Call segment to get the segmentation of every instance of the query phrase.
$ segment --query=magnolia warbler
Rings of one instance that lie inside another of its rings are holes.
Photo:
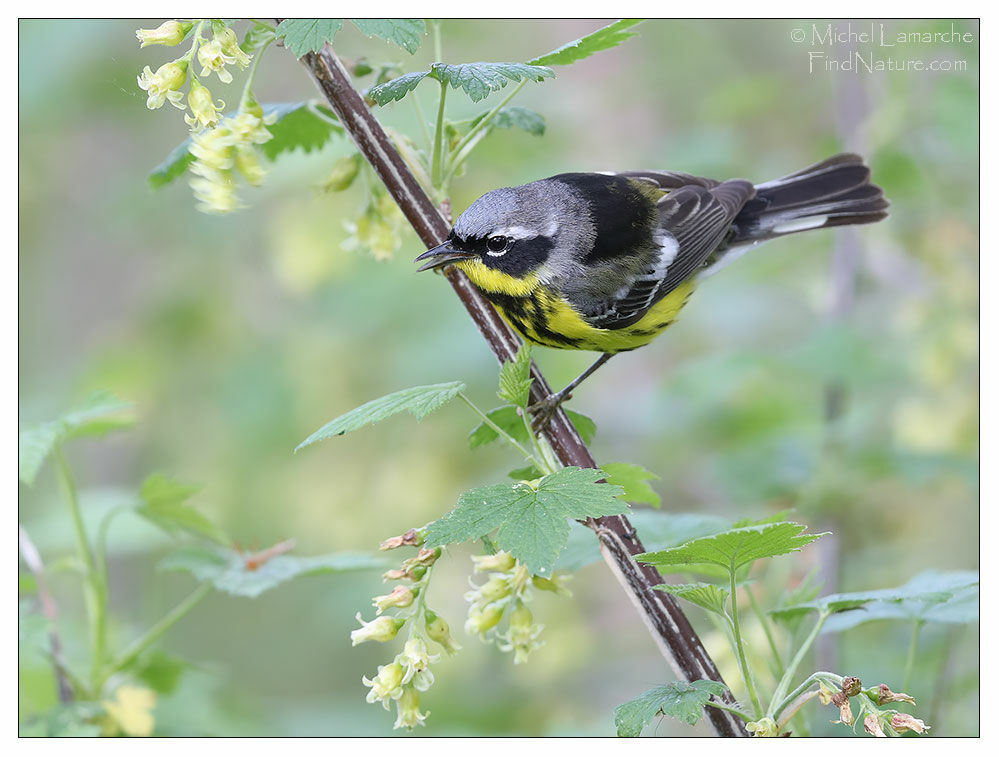
[[[886,218],[888,205],[881,188],[871,183],[869,169],[858,154],[840,154],[791,175],[759,185],[740,179],[719,181],[671,171],[639,171],[562,174],[516,187],[496,189],[480,197],[457,219],[446,241],[416,258],[426,262],[419,271],[455,264],[522,337],[533,343],[554,348],[600,351],[601,357],[569,385],[532,408],[546,419],[574,388],[614,354],[644,346],[672,324],[700,281],[764,241],[787,234],[833,226],[871,223]]]

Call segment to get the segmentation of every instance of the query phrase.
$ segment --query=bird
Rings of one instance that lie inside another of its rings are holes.
[[[495,189],[478,198],[458,217],[444,242],[416,257],[421,272],[452,265],[460,270],[524,340],[545,347],[601,352],[600,357],[566,387],[528,408],[542,427],[577,386],[614,355],[645,346],[673,324],[699,284],[762,242],[782,236],[829,227],[872,223],[885,219],[889,205],[882,188],[871,182],[870,170],[858,154],[842,153],[776,180],[758,184],[742,179],[716,180],[674,171],[645,170],[613,172],[565,173],[518,186]]]

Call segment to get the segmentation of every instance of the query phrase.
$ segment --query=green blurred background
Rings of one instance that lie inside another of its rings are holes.
[[[811,21],[648,21],[625,45],[559,71],[557,79],[527,86],[514,102],[543,112],[549,127],[544,138],[500,129],[480,146],[452,194],[458,212],[485,191],[565,171],[664,167],[717,178],[775,179],[845,148],[864,152],[893,205],[890,219],[871,228],[799,235],[757,249],[702,287],[671,332],[647,348],[614,360],[578,391],[571,405],[597,420],[596,460],[637,462],[663,477],[653,484],[670,512],[706,512],[734,519],[790,508],[813,529],[836,532],[798,556],[778,558],[765,578],[769,601],[816,567],[831,592],[895,586],[926,569],[976,569],[978,549],[978,23],[955,22],[975,43],[897,47],[879,57],[967,60],[966,72],[809,73],[807,46],[791,39]],[[350,144],[336,136],[320,153],[284,155],[261,189],[241,192],[251,209],[222,217],[199,214],[184,180],[154,193],[144,177],[188,133],[177,110],[148,111],[134,76],[173,57],[166,48],[138,49],[133,30],[159,21],[22,21],[19,25],[19,374],[22,423],[53,418],[96,388],[136,402],[141,421],[134,430],[69,447],[89,519],[130,498],[145,475],[158,469],[205,486],[195,502],[245,545],[263,547],[294,536],[300,554],[373,549],[382,539],[438,517],[469,487],[501,481],[517,461],[502,447],[469,451],[464,437],[476,419],[455,405],[418,424],[406,416],[292,455],[294,446],[330,418],[381,394],[411,385],[462,379],[479,405],[493,407],[495,359],[443,280],[414,273],[412,258],[423,249],[411,231],[388,262],[340,249],[362,193],[323,194],[315,188]],[[156,709],[158,735],[388,735],[393,716],[365,702],[361,680],[391,655],[381,644],[350,648],[349,632],[383,586],[374,572],[300,579],[254,601],[214,595],[167,635],[161,649],[193,664]],[[578,572],[572,601],[541,596],[535,607],[547,644],[525,666],[461,633],[468,550],[453,549],[432,586],[432,604],[450,621],[464,652],[435,666],[438,681],[422,700],[433,713],[420,735],[611,735],[614,706],[673,677],[638,617],[602,563]],[[191,591],[190,577],[155,571],[172,542],[128,515],[111,532],[113,638],[121,645]],[[913,692],[937,735],[977,734],[978,629],[926,626]],[[603,25],[598,21],[454,21],[442,24],[445,61],[528,60]],[[909,629],[875,622],[819,645],[820,662],[870,683],[900,679]],[[20,518],[49,562],[71,551],[73,534],[51,470],[20,496]],[[263,104],[317,97],[311,77],[286,50],[272,47],[261,65],[255,91]],[[76,576],[59,572],[52,578],[69,659],[87,654]],[[413,56],[347,28],[337,38],[342,56],[398,61],[411,71],[432,61],[430,43]],[[45,661],[22,660],[21,712],[43,709],[55,696]],[[536,358],[555,387],[569,381],[593,356],[539,349]],[[722,636],[690,612],[729,681],[738,677]],[[378,111],[388,125],[418,138],[412,108],[403,103]],[[891,22],[891,31],[948,31],[951,21]],[[827,725],[835,713],[810,704],[816,733],[846,734]],[[484,108],[451,96],[451,118],[469,117]],[[665,721],[651,730],[660,735],[710,732]],[[842,416],[830,424],[826,409],[830,392],[844,398]],[[426,114],[433,113],[434,86],[417,90]],[[236,104],[237,88],[216,96]],[[820,48],[843,59],[849,48]]]

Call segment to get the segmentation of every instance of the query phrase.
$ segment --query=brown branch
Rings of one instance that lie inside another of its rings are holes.
[[[449,231],[449,224],[406,166],[384,130],[371,113],[352,83],[346,70],[328,44],[320,53],[308,53],[302,59],[344,127],[362,154],[373,167],[424,244],[429,247],[442,243]],[[663,581],[655,568],[637,563],[631,558],[645,550],[626,516],[605,517],[587,522],[599,538],[604,558],[640,612],[658,646],[681,680],[708,679],[724,683],[715,665],[673,596],[651,589]],[[519,339],[463,274],[450,267],[444,274],[500,362],[511,360],[519,348]],[[543,432],[562,464],[590,468],[599,467],[561,408]],[[705,713],[720,736],[748,736],[739,718],[723,710],[707,706]],[[548,396],[551,390],[536,365],[532,365],[531,400],[538,401]],[[734,700],[726,690],[725,701],[731,704]]]
[[[19,547],[25,563],[34,576],[43,613],[49,622],[49,638],[51,657],[57,680],[59,700],[64,704],[73,701],[73,688],[67,673],[62,653],[61,641],[56,628],[57,616],[57,606],[49,588],[45,574],[45,569],[40,554],[23,527],[19,525]]]

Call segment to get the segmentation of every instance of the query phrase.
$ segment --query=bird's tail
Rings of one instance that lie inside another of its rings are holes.
[[[858,154],[840,154],[788,176],[756,186],[756,196],[746,204],[734,220],[728,241],[731,246],[757,242],[796,232],[833,226],[871,223],[886,218],[889,204],[880,187],[871,183],[869,169]]]

